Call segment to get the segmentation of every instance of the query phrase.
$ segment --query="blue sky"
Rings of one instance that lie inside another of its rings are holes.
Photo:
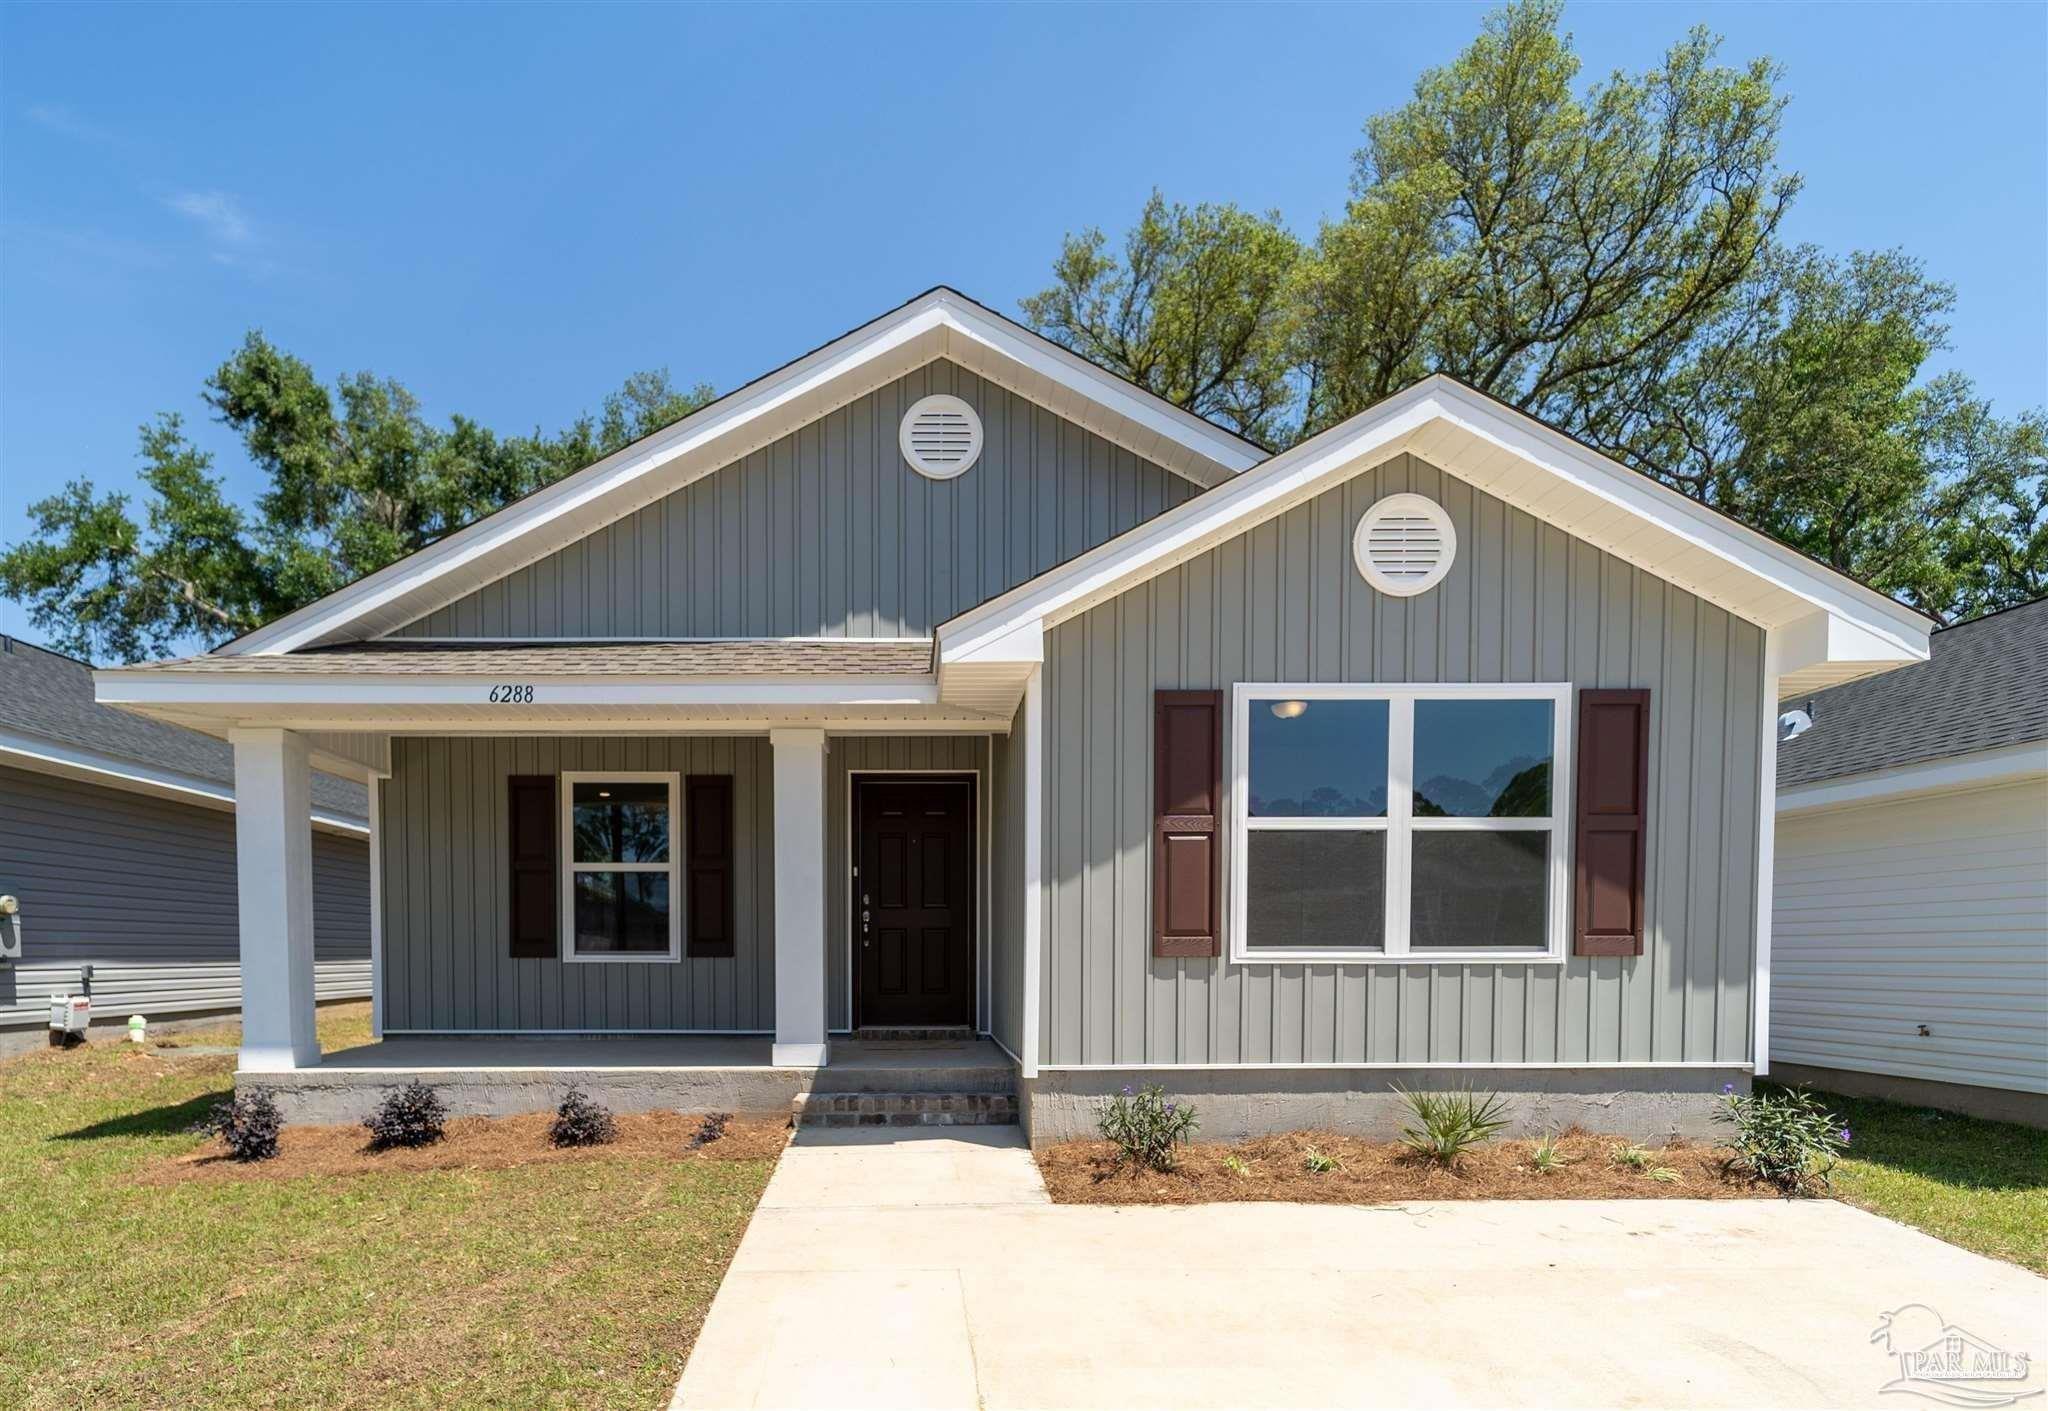
[[[558,426],[641,367],[728,389],[932,285],[946,281],[1007,312],[1042,283],[1063,232],[1093,223],[1119,231],[1155,184],[1172,197],[1278,208],[1304,234],[1341,209],[1363,118],[1404,100],[1421,70],[1454,57],[1484,14],[1482,7],[1126,8],[212,8],[12,5],[0,10],[0,541],[22,536],[28,503],[79,475],[105,486],[132,484],[136,426],[161,410],[182,410],[244,496],[258,484],[196,399],[200,381],[255,326],[329,377],[364,368],[405,381],[437,420],[457,410],[504,430]],[[2048,6],[1580,5],[1566,14],[1589,73],[1650,66],[1686,25],[1724,33],[1730,62],[1770,53],[1788,68],[1783,163],[1808,177],[1788,233],[1835,250],[1904,246],[1960,291],[1950,354],[2008,414],[2048,396]],[[0,630],[27,634],[22,609],[0,602]]]

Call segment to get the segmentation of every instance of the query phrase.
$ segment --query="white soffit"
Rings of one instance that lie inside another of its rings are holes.
[[[940,665],[986,658],[998,643],[1034,623],[1048,629],[1400,453],[1411,453],[1456,477],[1756,625],[1780,631],[1781,690],[1809,690],[1927,658],[1932,620],[1460,383],[1435,375],[1245,473],[940,626]]]
[[[527,565],[934,360],[945,358],[1203,487],[1217,485],[1265,458],[1264,450],[1095,366],[950,289],[938,288],[749,384],[674,424],[351,585],[221,647],[222,655],[278,654],[339,641],[373,639]]]

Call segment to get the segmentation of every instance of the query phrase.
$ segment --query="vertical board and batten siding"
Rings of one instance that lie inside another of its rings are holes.
[[[2048,780],[2035,778],[2000,786],[1781,816],[1778,820],[1773,917],[1771,1050],[1773,1061],[2048,1094]]]
[[[1025,853],[1025,764],[1027,755],[1023,739],[1023,711],[1020,706],[1008,736],[990,736],[990,933],[990,1033],[1015,1056],[1022,1056],[1025,970],[1024,893]]]
[[[1751,1055],[1763,632],[1751,625],[1407,455],[1363,474],[1055,628],[1047,645],[1047,899],[1040,1059],[1048,1065],[1334,1063],[1747,1063]],[[1541,964],[1236,963],[1220,958],[1153,959],[1149,931],[1153,690],[1230,687],[1239,682],[1570,682],[1579,687],[1647,687],[1652,691],[1645,954]],[[1458,530],[1458,558],[1443,584],[1410,600],[1378,596],[1354,568],[1350,535],[1370,504],[1395,491],[1417,491],[1443,503]]]
[[[976,735],[922,736],[831,736],[827,756],[825,877],[828,890],[826,917],[828,1027],[834,1031],[849,1030],[853,1022],[849,999],[852,887],[849,831],[852,775],[858,772],[972,772],[984,776],[987,768],[987,739]],[[986,911],[987,881],[982,864],[988,815],[985,782],[977,782],[977,865],[976,1010],[978,1027],[986,1027],[981,932]]]
[[[395,631],[398,637],[925,637],[942,621],[1160,513],[1196,492],[1194,484],[948,361],[940,359],[504,578]],[[936,483],[909,469],[898,444],[900,420],[913,402],[933,392],[959,395],[980,413],[985,433],[981,458],[957,479]]]
[[[97,1012],[156,1016],[235,1008],[240,1005],[239,924],[233,812],[118,790],[52,775],[0,767],[0,891],[20,898],[24,960],[0,967],[0,1026],[46,1023],[50,992],[80,993],[80,965],[95,967],[91,990]],[[369,855],[366,841],[316,830],[312,832],[317,996],[322,1000],[366,997],[369,992]]]
[[[403,738],[393,740],[393,771],[382,794],[385,1024],[387,1031],[709,1030],[758,1031],[773,1028],[773,777],[769,740],[755,738],[615,737]],[[513,959],[509,953],[508,776],[607,770],[734,776],[734,957],[648,963],[573,963],[555,959]]]

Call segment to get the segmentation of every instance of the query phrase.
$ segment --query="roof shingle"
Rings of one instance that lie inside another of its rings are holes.
[[[1933,633],[1929,661],[1823,691],[1813,697],[1813,727],[1778,749],[1777,781],[1780,789],[2048,738],[2048,598]]]

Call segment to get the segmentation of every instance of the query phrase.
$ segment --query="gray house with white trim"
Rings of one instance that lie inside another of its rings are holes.
[[[1790,703],[1806,714],[1798,734],[1780,745],[1778,764],[1779,859],[1774,907],[1774,1027],[1780,1076],[1854,1094],[1869,1094],[2048,1126],[2048,599],[1943,629],[1932,636],[1930,661]]]
[[[631,1068],[633,1100],[685,1106],[693,1090],[789,1096],[944,1094],[914,1046],[988,1054],[1037,1141],[1080,1130],[1094,1094],[1152,1079],[1203,1104],[1210,1132],[1385,1119],[1389,1088],[1470,1083],[1514,1092],[1530,1126],[1600,1104],[1599,1123],[1660,1131],[1698,1126],[1721,1087],[1767,1069],[1777,703],[1926,658],[1928,619],[1466,387],[1434,376],[1286,452],[1271,455],[941,287],[578,473],[209,655],[98,673],[100,700],[232,741],[240,804],[279,825],[244,833],[241,902],[251,987],[243,1075],[332,1113],[347,1088],[430,1067],[493,1111],[566,1076]],[[303,803],[309,766],[352,772],[371,788],[380,1046],[320,1062],[312,1034]]]
[[[241,1007],[232,750],[218,738],[95,703],[89,666],[28,643],[0,635],[0,893],[18,898],[22,956],[0,962],[0,1032],[33,1038],[46,1026],[51,993],[92,997],[95,1023],[123,1024],[136,1012],[156,1022],[233,1012]],[[315,774],[308,813],[315,925],[315,992],[321,1000],[364,999],[371,989],[367,794],[359,782]]]

